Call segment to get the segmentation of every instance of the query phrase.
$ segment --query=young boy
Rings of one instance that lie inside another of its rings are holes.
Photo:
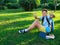
[[[43,9],[42,12],[42,16],[41,17],[37,17],[35,12],[35,15],[34,13],[35,20],[30,27],[26,28],[28,29],[19,30],[19,33],[23,33],[27,32],[32,29],[36,27],[40,30],[38,31],[45,32],[47,37],[51,38],[52,38],[52,36],[48,34],[51,32],[50,27],[51,27],[50,24],[50,19],[54,18],[55,16],[54,15],[50,13],[50,15],[47,15],[48,12],[47,9]],[[40,19],[42,22],[42,24],[40,24]],[[47,29],[48,27],[48,31]],[[47,36],[47,35],[48,35],[49,36]]]

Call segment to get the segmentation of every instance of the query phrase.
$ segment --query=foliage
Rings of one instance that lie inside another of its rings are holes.
[[[8,8],[9,9],[18,9],[20,7],[19,4],[13,3],[9,3],[6,5]]]
[[[36,4],[34,0],[20,0],[19,3],[26,11],[31,10],[36,7]]]
[[[40,4],[40,0],[35,0],[37,6],[41,5]]]
[[[55,5],[54,4],[50,2],[48,5],[49,7],[49,9],[54,10]]]

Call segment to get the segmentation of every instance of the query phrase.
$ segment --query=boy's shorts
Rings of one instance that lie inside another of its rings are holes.
[[[50,27],[45,27],[41,25],[40,30],[42,32],[49,33],[51,31]]]

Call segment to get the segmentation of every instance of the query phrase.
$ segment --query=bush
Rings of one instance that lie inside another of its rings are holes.
[[[53,3],[49,3],[48,6],[49,9],[54,10],[54,6],[55,7]]]
[[[0,0],[0,10],[5,10],[5,5],[4,0]]]
[[[7,8],[10,9],[17,9],[21,6],[18,5],[20,4],[11,3],[7,4]]]
[[[32,1],[20,0],[19,3],[25,10],[25,11],[29,11],[34,10],[32,9],[36,7],[36,3],[33,1]]]
[[[44,4],[41,4],[39,7],[43,9],[45,8],[48,9],[48,4],[46,2],[45,6]]]
[[[57,5],[57,10],[60,10],[60,4]]]
[[[5,7],[4,6],[0,6],[0,10],[5,10]]]
[[[55,5],[53,3],[49,3],[48,7],[50,8],[48,9],[54,10],[55,9]],[[56,10],[59,10],[60,8],[60,4],[57,3],[56,8]]]
[[[5,0],[5,3],[16,3],[18,1],[16,0]]]

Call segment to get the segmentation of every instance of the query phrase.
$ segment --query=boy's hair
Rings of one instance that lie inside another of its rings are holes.
[[[43,9],[42,12],[45,11],[47,12],[47,9]]]

